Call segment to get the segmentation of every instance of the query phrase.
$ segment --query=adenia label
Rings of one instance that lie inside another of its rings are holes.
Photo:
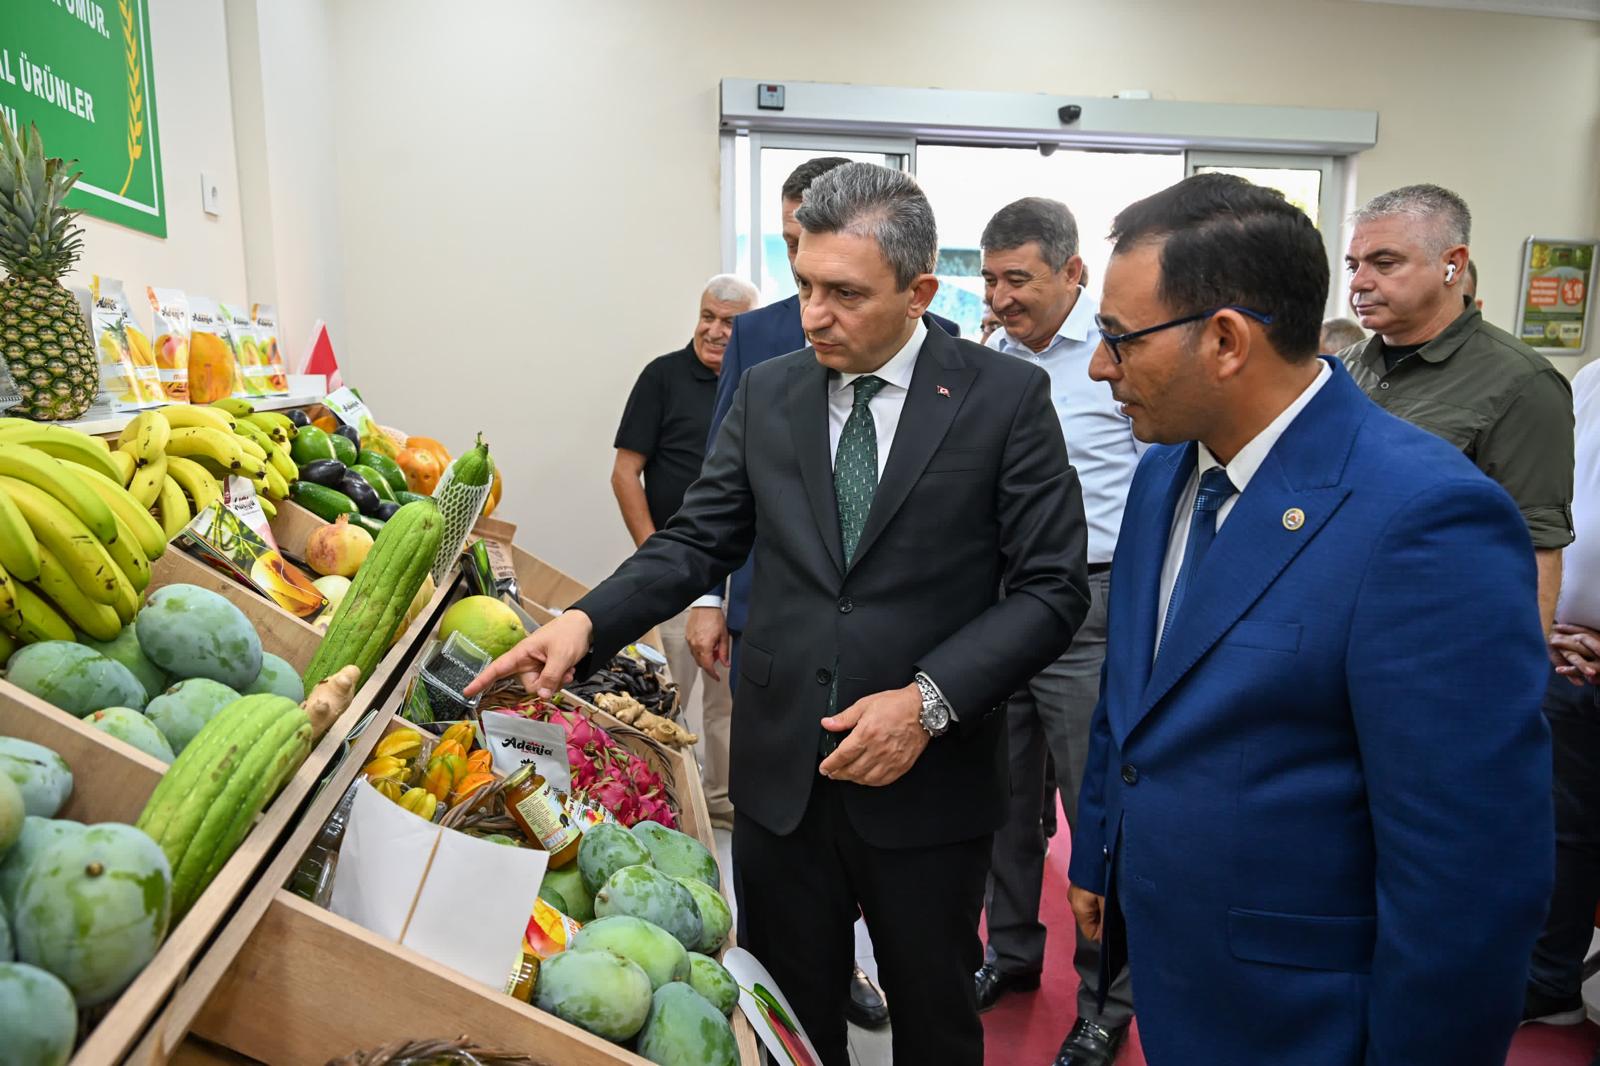
[[[566,733],[559,725],[531,720],[515,714],[490,713],[482,715],[481,722],[492,758],[492,769],[497,776],[508,777],[524,765],[533,764],[536,772],[548,782],[550,788],[564,795],[571,793],[571,772],[567,757]]]

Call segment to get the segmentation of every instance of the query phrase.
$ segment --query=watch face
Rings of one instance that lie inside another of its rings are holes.
[[[924,707],[922,716],[924,727],[932,734],[937,735],[947,730],[949,723],[949,710],[943,706]]]

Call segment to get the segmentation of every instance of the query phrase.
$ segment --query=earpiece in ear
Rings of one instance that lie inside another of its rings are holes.
[[[1452,282],[1456,274],[1457,270],[1454,264],[1448,264],[1445,277],[1446,283]]]

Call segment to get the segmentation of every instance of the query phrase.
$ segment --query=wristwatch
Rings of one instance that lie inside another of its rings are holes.
[[[946,734],[954,717],[952,708],[935,683],[925,673],[919,672],[914,677],[921,696],[922,704],[919,720],[922,727],[931,737],[936,738]]]

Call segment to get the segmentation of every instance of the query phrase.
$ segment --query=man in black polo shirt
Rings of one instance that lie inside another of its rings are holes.
[[[687,489],[699,475],[705,453],[723,353],[731,335],[733,318],[757,305],[760,295],[747,281],[725,273],[711,278],[701,295],[697,325],[689,345],[647,363],[632,390],[615,438],[616,455],[611,482],[622,516],[637,548],[677,512]],[[727,795],[727,771],[732,704],[727,679],[704,678],[703,714],[691,709],[691,696],[701,672],[683,635],[687,611],[659,626],[672,675],[678,683],[687,728],[701,737],[695,752],[702,768],[708,809],[714,823],[731,828],[732,808]]]

